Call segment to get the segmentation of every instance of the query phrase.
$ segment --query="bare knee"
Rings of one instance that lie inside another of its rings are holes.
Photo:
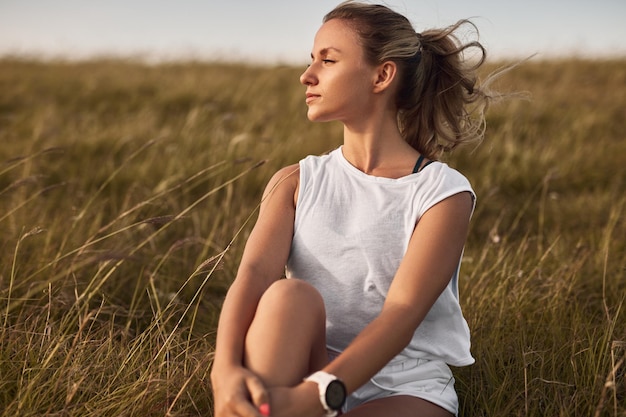
[[[309,314],[319,314],[325,318],[325,311],[323,299],[320,294],[313,286],[306,282],[298,279],[281,279],[272,284],[266,291],[262,297],[259,304],[259,308],[267,308],[284,312],[287,311],[291,314],[296,314],[299,312],[305,312]]]

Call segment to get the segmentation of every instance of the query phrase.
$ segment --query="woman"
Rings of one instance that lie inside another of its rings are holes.
[[[469,182],[459,173],[437,160],[441,153],[482,134],[483,119],[469,116],[467,105],[481,109],[489,97],[475,86],[474,72],[483,60],[468,68],[461,56],[470,45],[485,54],[479,42],[460,45],[452,33],[465,21],[450,28],[416,33],[406,18],[384,6],[344,2],[327,15],[315,38],[310,65],[299,79],[305,88],[310,121],[341,121],[344,126],[343,145],[326,156],[312,156],[278,171],[267,185],[257,222],[247,242],[235,281],[227,294],[221,314],[212,377],[216,416],[332,416],[341,410],[347,417],[386,416],[448,416],[456,414],[459,406],[449,365],[460,366],[472,364],[468,326],[462,316],[457,293],[458,270],[475,198]]]

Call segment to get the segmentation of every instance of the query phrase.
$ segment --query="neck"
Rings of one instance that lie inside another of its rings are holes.
[[[399,177],[407,174],[407,168],[411,170],[419,153],[414,149],[402,138],[397,125],[395,114],[384,114],[378,118],[367,118],[360,125],[350,124],[344,124],[344,138],[343,155],[353,166],[367,174],[388,177]]]

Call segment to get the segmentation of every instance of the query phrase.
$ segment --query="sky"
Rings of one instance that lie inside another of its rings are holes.
[[[304,64],[308,62],[314,35],[321,24],[322,16],[338,4],[338,0],[18,0],[0,0],[0,55],[25,55],[30,57],[80,59],[101,56],[139,57],[150,60],[188,59],[242,61],[270,64]],[[595,58],[626,57],[626,0],[382,0],[380,2],[407,16],[417,30],[447,26],[463,18],[471,18],[480,30],[480,38],[493,59],[523,58],[535,53],[540,58],[577,56]]]

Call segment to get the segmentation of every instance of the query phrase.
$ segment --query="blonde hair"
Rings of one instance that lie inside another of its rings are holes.
[[[408,18],[384,6],[348,1],[342,3],[324,17],[324,22],[338,18],[349,24],[359,37],[367,62],[376,65],[390,60],[396,63],[400,80],[396,98],[399,128],[405,140],[420,153],[431,159],[437,159],[442,153],[453,149],[462,143],[483,138],[485,127],[484,113],[491,98],[486,89],[478,86],[476,71],[485,62],[486,50],[477,40],[462,44],[455,34],[460,27],[469,25],[477,33],[477,29],[469,20],[462,20],[447,28],[426,30],[417,34]],[[468,48],[477,48],[479,58],[471,64],[463,55]]]

